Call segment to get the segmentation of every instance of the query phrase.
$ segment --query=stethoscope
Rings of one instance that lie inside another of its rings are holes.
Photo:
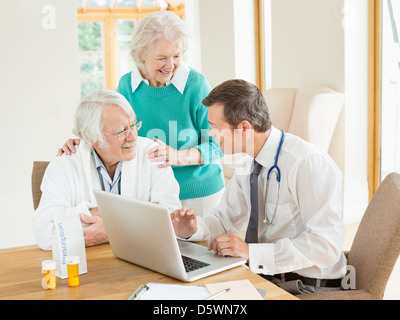
[[[284,141],[285,135],[284,131],[282,130],[281,129],[282,134],[279,146],[276,155],[274,165],[268,170],[266,184],[265,182],[264,203],[265,209],[265,214],[263,222],[264,224],[273,225],[274,223],[274,219],[276,212],[278,204],[281,175],[280,169],[278,166],[278,162],[281,149]],[[277,188],[276,192],[277,194],[275,206],[271,220],[268,219],[267,208],[267,194],[269,189],[269,185],[271,180],[270,178],[274,173],[276,178],[277,184]]]

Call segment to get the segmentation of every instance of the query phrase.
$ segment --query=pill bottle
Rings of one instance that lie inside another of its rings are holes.
[[[67,263],[68,277],[68,281],[69,287],[75,287],[79,286],[79,269],[80,257],[78,256],[67,256],[66,259]]]
[[[45,289],[56,289],[56,274],[55,270],[56,268],[56,264],[54,260],[45,260],[43,261],[42,262],[42,276],[43,274],[42,283],[42,288]]]

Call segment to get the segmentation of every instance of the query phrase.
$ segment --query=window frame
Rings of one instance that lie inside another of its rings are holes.
[[[381,137],[380,131],[381,127],[380,121],[381,113],[381,56],[381,33],[382,29],[381,12],[382,0],[369,0],[369,52],[368,75],[369,90],[368,91],[368,178],[369,198],[370,200],[380,184],[380,163],[381,165],[380,152],[381,145],[380,141]]]
[[[265,38],[264,29],[265,22],[264,16],[264,12],[265,8],[264,4],[264,0],[254,0],[254,10],[255,32],[255,63],[256,85],[262,93],[266,88],[265,65],[265,43],[264,36]]]

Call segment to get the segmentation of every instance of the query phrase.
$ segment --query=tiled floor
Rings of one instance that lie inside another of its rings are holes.
[[[399,258],[393,270],[388,282],[384,296],[384,300],[400,300],[400,258]],[[358,224],[351,224],[346,226],[346,234],[344,244],[344,250],[346,251],[350,250],[352,243],[358,227]]]

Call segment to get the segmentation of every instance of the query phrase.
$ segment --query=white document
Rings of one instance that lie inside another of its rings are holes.
[[[144,286],[140,286],[131,296],[128,300],[202,300],[206,298],[211,295],[210,294],[206,287],[201,286],[183,285],[166,284],[160,283],[148,283]]]

